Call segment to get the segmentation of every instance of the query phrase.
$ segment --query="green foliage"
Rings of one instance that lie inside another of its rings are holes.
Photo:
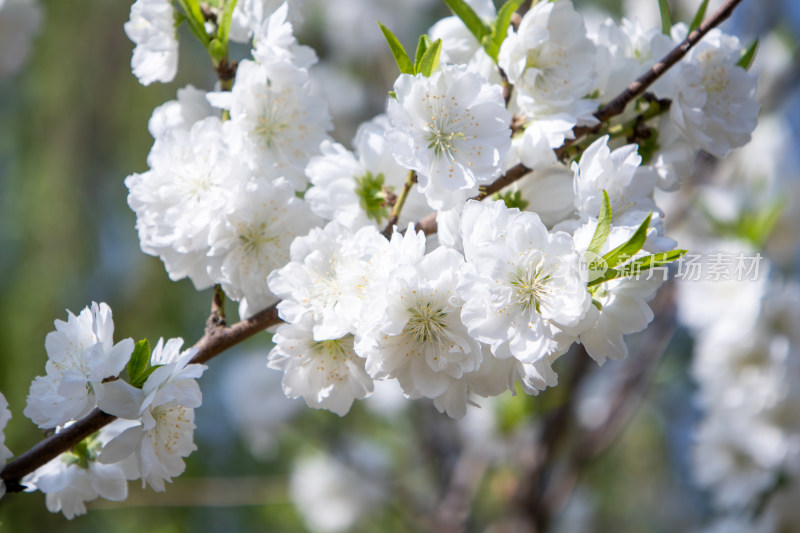
[[[744,50],[740,59],[736,64],[746,70],[749,70],[755,58],[756,53],[758,48],[759,40],[755,39],[747,48],[748,49]]]
[[[373,176],[369,171],[363,176],[356,179],[356,187],[355,191],[359,199],[360,205],[364,210],[369,218],[379,224],[388,219],[390,214],[386,202],[385,194],[383,189],[385,179],[382,173]]]
[[[603,275],[594,280],[590,281],[588,285],[592,287],[611,280],[624,277],[636,276],[647,270],[670,263],[678,259],[687,253],[687,250],[677,249],[671,251],[643,256],[634,260],[624,264],[621,268],[608,268]]]
[[[438,65],[442,44],[440,39],[432,43],[427,35],[420,36],[415,54],[414,64],[399,40],[383,23],[378,22],[381,30],[388,43],[399,69],[401,73],[413,75],[422,74],[427,77],[431,75]],[[389,96],[396,97],[392,90]]]
[[[737,219],[729,222],[719,220],[709,213],[707,209],[703,209],[705,215],[719,233],[741,239],[751,243],[757,248],[763,248],[786,205],[786,200],[780,197],[759,209],[754,208],[742,209]]]
[[[668,0],[659,0],[659,6],[661,19],[662,33],[669,36],[672,26],[672,22]]]
[[[704,19],[708,4],[708,0],[703,0],[698,9],[690,25],[689,30],[690,33],[699,27]]]
[[[211,40],[204,26],[205,20],[197,0],[177,0],[177,2],[183,10],[183,14],[191,31],[201,42],[206,48],[209,45]]]
[[[488,55],[496,62],[498,58],[499,50],[508,33],[508,29],[512,16],[523,2],[523,0],[507,0],[498,11],[498,15],[491,29],[491,35],[483,40],[483,45]]]
[[[646,240],[646,236],[652,216],[652,212],[650,212],[628,241],[608,252],[602,257],[610,269],[629,259],[635,254],[640,251]]]
[[[495,193],[492,197],[493,200],[502,200],[508,208],[517,208],[523,211],[530,203],[522,198],[521,192],[517,190],[518,191],[508,191],[504,193]]]
[[[381,22],[377,22],[382,32],[388,43],[392,53],[401,73],[414,75],[414,66],[404,47],[397,37],[385,26]]]
[[[162,365],[151,365],[150,359],[151,355],[151,351],[148,340],[144,339],[136,343],[135,348],[126,368],[130,384],[135,387],[141,389],[147,379],[154,370]]]
[[[610,232],[611,221],[612,215],[609,198],[607,192],[603,189],[603,201],[599,215],[597,226],[587,251],[589,253],[599,255],[603,247],[607,242]]]
[[[422,54],[417,53],[418,60],[415,65],[415,73],[420,73],[424,76],[429,77],[438,66],[442,45],[441,39],[438,39],[429,46],[426,49]]]
[[[492,28],[483,21],[472,8],[472,7],[463,0],[443,0],[457,17],[461,20],[480,43],[484,44],[484,38],[492,38]]]
[[[674,250],[657,254],[646,255],[629,261],[644,246],[652,215],[651,211],[634,233],[626,242],[608,252],[602,258],[598,256],[608,241],[611,226],[612,212],[608,195],[604,189],[603,194],[603,203],[598,218],[598,224],[586,253],[586,257],[590,261],[589,268],[590,275],[595,274],[595,278],[590,278],[587,285],[592,295],[598,295],[602,289],[599,284],[618,278],[634,276],[652,268],[666,264],[676,260],[683,256],[687,250]],[[599,309],[603,308],[601,303],[593,298],[592,303]],[[614,268],[621,264],[622,268]]]

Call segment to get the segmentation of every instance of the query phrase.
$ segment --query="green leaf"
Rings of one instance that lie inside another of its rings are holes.
[[[611,268],[606,271],[602,277],[589,281],[588,286],[592,287],[607,281],[624,277],[635,276],[653,268],[667,264],[678,259],[687,253],[687,250],[681,250],[679,249],[657,254],[653,254],[641,257],[624,265],[620,268]]]
[[[507,35],[512,16],[523,2],[525,0],[509,0],[502,5],[492,27],[491,39],[488,46],[485,46],[487,54],[496,62],[500,48]]]
[[[206,48],[211,40],[205,29],[205,20],[197,0],[176,0],[183,10],[189,27],[192,32],[201,42]]]
[[[393,55],[401,73],[414,75],[414,67],[408,55],[399,39],[386,27],[382,23],[378,22],[380,28],[389,45]]]
[[[484,37],[491,36],[492,32],[491,28],[477,15],[470,5],[463,0],[444,0],[453,13],[461,20],[478,41],[479,43],[483,43]]]
[[[603,256],[609,268],[612,269],[619,264],[631,258],[641,249],[645,242],[652,215],[651,211],[630,239],[625,243],[612,250]]]
[[[442,46],[442,39],[438,39],[430,45],[422,57],[416,72],[422,74],[427,77],[429,77],[438,65]]]
[[[365,175],[360,177],[355,178],[356,184],[355,191],[361,207],[369,218],[379,224],[390,217],[390,209],[387,205],[384,191],[385,179],[382,173],[375,175],[367,171]]]
[[[754,40],[742,54],[741,58],[736,64],[748,71],[753,62],[758,48],[759,39]]]
[[[523,210],[530,204],[522,196],[521,192],[518,190],[516,191],[508,191],[504,193],[499,192],[492,195],[492,200],[502,200],[509,209],[515,208]]]
[[[415,73],[419,73],[419,67],[425,52],[431,44],[429,36],[423,34],[419,38],[415,55],[414,70]]]
[[[607,241],[610,233],[612,213],[609,198],[607,192],[603,189],[603,201],[600,213],[599,213],[597,226],[587,251],[593,254],[598,255]]]
[[[737,222],[735,232],[738,236],[746,239],[758,248],[763,247],[769,237],[786,205],[786,198],[779,198],[762,208],[758,210],[745,211]]]
[[[227,50],[229,39],[229,31],[233,12],[238,0],[225,0],[221,16],[218,20],[218,26],[217,39],[224,44],[226,53],[227,56]]]
[[[659,6],[661,18],[662,33],[669,36],[672,28],[672,23],[669,5],[668,0],[659,0]]]
[[[148,370],[150,367],[151,350],[147,339],[143,339],[136,343],[133,353],[126,367],[130,384],[140,389],[147,377],[141,378],[149,374]]]
[[[690,33],[699,27],[704,19],[708,4],[709,0],[703,0],[698,9],[692,21],[689,29],[689,33]]]

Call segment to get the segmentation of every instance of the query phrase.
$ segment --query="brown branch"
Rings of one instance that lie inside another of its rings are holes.
[[[601,123],[591,127],[573,129],[575,139],[564,145],[574,144],[577,139],[586,134],[598,131],[602,123],[617,115],[621,114],[629,103],[641,95],[660,77],[670,68],[683,58],[694,45],[698,42],[712,29],[720,24],[731,15],[734,9],[743,0],[727,0],[713,15],[708,18],[682,42],[672,50],[643,75],[633,82],[620,94],[610,102],[601,107],[594,115]]]
[[[0,473],[0,477],[4,481],[9,492],[21,491],[24,487],[19,483],[22,478],[73,447],[85,438],[91,435],[117,418],[95,408],[86,416],[60,432],[45,439],[7,464]],[[202,338],[193,346],[198,350],[190,363],[204,363],[222,352],[261,331],[280,322],[275,304],[248,319],[228,327],[224,325],[224,317],[219,324],[219,300],[220,294],[215,291],[212,313],[208,320],[206,331]]]

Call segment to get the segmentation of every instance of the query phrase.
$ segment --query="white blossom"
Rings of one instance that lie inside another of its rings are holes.
[[[738,38],[725,34],[718,29],[712,29],[655,88],[657,96],[671,98],[670,117],[691,143],[717,157],[724,157],[734,148],[742,146],[748,142],[755,127],[760,106],[755,99],[757,77],[738,65],[741,49]],[[673,30],[676,40],[681,40],[688,31],[685,25],[677,25]]]
[[[629,350],[622,336],[644,330],[653,318],[653,313],[647,303],[664,280],[664,274],[657,271],[644,271],[636,277],[615,279],[602,283],[592,297],[601,307],[590,306],[581,327],[580,340],[589,355],[601,365],[607,358],[621,359],[627,356]],[[606,244],[599,252],[600,256],[628,241],[637,228],[630,226],[612,226]],[[597,219],[591,219],[573,234],[577,250],[586,253],[597,226]]]
[[[148,85],[154,81],[169,82],[174,78],[177,71],[178,61],[178,43],[175,33],[176,14],[171,2],[167,0],[138,0],[131,6],[130,19],[124,26],[126,35],[136,44],[131,63],[133,71],[136,76],[143,85]]]
[[[501,172],[503,159],[510,146],[510,115],[505,107],[500,86],[489,84],[483,77],[463,66],[444,66],[429,77],[400,74],[394,85],[396,99],[389,100],[388,113],[393,127],[386,133],[389,148],[399,164],[417,172],[420,188],[431,207],[438,210],[454,207],[477,191],[478,186],[489,183]]]
[[[594,69],[595,51],[593,43],[587,38],[583,19],[573,8],[570,0],[561,0],[554,2],[538,2],[523,17],[516,31],[510,33],[501,46],[498,57],[498,63],[514,86],[513,98],[517,105],[528,114],[539,114],[543,108],[567,110],[593,89],[595,74]]]
[[[182,473],[184,469],[183,459],[196,449],[193,440],[194,422],[194,409],[202,404],[202,396],[196,381],[206,369],[205,365],[190,363],[197,351],[196,347],[182,352],[183,339],[175,338],[164,343],[162,338],[155,346],[150,357],[150,364],[157,367],[149,376],[140,389],[120,380],[109,383],[109,393],[101,407],[106,412],[127,420],[127,427],[106,444],[99,458],[102,463],[111,464],[125,460],[136,474],[133,478],[141,478],[144,487],[147,483],[157,491],[164,491],[164,482]]]
[[[127,497],[127,482],[123,468],[116,464],[103,464],[96,461],[99,452],[115,430],[111,425],[104,428],[95,436],[88,437],[71,450],[61,454],[22,479],[27,492],[38,490],[46,495],[46,506],[51,513],[62,512],[68,520],[86,513],[85,502],[91,501],[99,497],[114,501],[124,501]]]
[[[603,190],[608,194],[613,217],[612,222],[623,223],[625,213],[656,211],[652,196],[656,179],[655,174],[640,169],[641,159],[637,152],[637,145],[633,144],[623,146],[612,151],[608,145],[609,136],[603,136],[591,144],[582,155],[579,163],[572,163],[572,169],[574,174],[575,206],[579,214],[584,217],[598,217],[603,201]],[[631,223],[642,222],[638,220]]]
[[[208,273],[212,259],[208,257],[210,230],[229,208],[233,189],[248,179],[247,169],[232,154],[222,130],[222,124],[217,117],[209,117],[195,123],[188,131],[182,128],[171,129],[155,143],[148,157],[150,168],[146,173],[129,175],[124,182],[129,190],[128,203],[137,215],[137,225],[141,247],[144,252],[161,258],[171,279],[176,280],[189,277],[198,290],[211,286],[213,282]]]
[[[463,417],[466,411],[467,395],[466,382],[462,380],[465,373],[477,370],[482,360],[482,348],[467,332],[460,317],[463,300],[456,290],[464,262],[463,257],[452,249],[440,247],[413,264],[399,266],[391,271],[386,282],[371,294],[370,320],[362,319],[356,351],[367,359],[367,370],[374,378],[397,378],[406,395],[412,398],[424,397],[438,399],[437,406],[453,417]]]
[[[327,409],[343,417],[347,413],[355,399],[363,399],[373,391],[373,381],[364,369],[365,360],[356,354],[353,347],[354,337],[350,333],[338,339],[315,341],[312,328],[313,322],[312,314],[305,314],[298,323],[281,325],[273,337],[274,347],[270,353],[268,366],[273,369],[284,371],[282,382],[284,392],[288,398],[302,397],[310,407]]]
[[[328,220],[335,220],[352,229],[369,224],[382,224],[390,217],[390,207],[386,205],[384,188],[388,187],[398,194],[405,181],[408,171],[397,164],[388,148],[384,135],[389,126],[387,115],[380,115],[360,125],[354,140],[355,153],[351,152],[339,144],[324,140],[320,147],[321,155],[311,158],[305,172],[313,184],[304,197],[316,214]],[[401,226],[421,218],[430,211],[424,197],[415,186],[410,192],[399,220]]]
[[[1,392],[0,394],[0,470],[1,472],[6,463],[13,455],[5,444],[5,436],[4,432],[5,428],[12,416],[5,398]],[[2,479],[0,479],[0,500],[5,493],[5,485]]]
[[[68,311],[68,321],[55,320],[56,331],[50,332],[45,339],[45,346],[48,356],[46,375],[36,377],[31,385],[24,414],[42,428],[53,428],[78,418],[89,412],[102,398],[105,385],[103,379],[117,376],[124,368],[130,358],[134,345],[132,339],[125,339],[114,345],[113,340],[114,327],[111,310],[105,303],[98,304],[93,302],[91,306],[83,309],[77,317]]]
[[[366,271],[368,261],[388,248],[389,242],[372,226],[367,226],[354,233],[336,222],[331,222],[323,228],[315,228],[306,236],[295,239],[290,246],[291,261],[282,268],[271,273],[268,278],[269,287],[282,301],[277,305],[281,318],[290,323],[298,323],[303,315],[310,312],[314,318],[313,335],[316,341],[338,339],[349,333],[354,333],[361,314],[365,288],[369,276]]]
[[[317,455],[298,460],[293,466],[289,481],[291,499],[297,507],[310,530],[320,533],[337,533],[351,530],[361,515],[365,514],[379,502],[382,497],[380,486],[357,474],[353,469],[326,455]]]
[[[4,78],[18,71],[28,56],[33,38],[40,26],[42,17],[40,6],[37,0],[0,0],[0,78]]]
[[[206,98],[207,92],[196,88],[192,84],[177,90],[177,99],[169,101],[155,108],[148,123],[148,129],[154,139],[158,140],[163,137],[171,130],[177,128],[189,131],[195,123],[203,119],[214,115],[215,111]]]
[[[533,363],[542,359],[556,357],[565,351],[574,340],[575,330],[587,312],[591,299],[586,288],[586,273],[571,237],[563,232],[548,233],[537,214],[506,208],[502,201],[488,204],[470,201],[462,214],[461,231],[468,267],[459,286],[459,292],[465,300],[461,318],[474,338],[491,346],[492,353],[499,358],[515,357],[523,362]]]
[[[295,196],[293,186],[282,177],[272,181],[261,178],[253,178],[249,182],[241,184],[231,192],[231,199],[226,211],[209,235],[210,250],[208,254],[215,259],[209,267],[208,272],[214,283],[220,283],[229,297],[240,302],[240,316],[245,319],[278,300],[267,287],[267,276],[273,270],[281,267],[289,261],[289,249],[294,238],[307,232],[317,221],[305,203]]]
[[[259,26],[254,35],[255,46],[253,56],[271,75],[284,79],[294,78],[298,82],[303,83],[307,75],[307,69],[318,60],[315,53],[310,47],[299,45],[294,37],[292,24],[287,20],[289,4],[285,2]]]
[[[244,43],[258,33],[270,16],[284,4],[292,8],[288,14],[291,21],[300,23],[301,19],[299,12],[302,5],[302,0],[283,1],[279,0],[239,0],[234,9],[232,16],[229,36],[232,41]]]
[[[272,177],[282,176],[291,182],[296,190],[305,190],[307,180],[304,171],[310,158],[318,153],[320,143],[327,138],[326,132],[332,128],[325,101],[321,98],[310,94],[308,79],[299,82],[295,72],[287,74],[285,69],[275,72],[269,72],[262,66],[252,61],[244,60],[239,63],[235,81],[231,92],[215,99],[216,104],[230,108],[230,148],[259,174]]]
[[[124,461],[127,470],[135,472],[132,478],[136,479],[141,478],[143,488],[148,485],[155,490],[161,492],[165,490],[165,482],[171,482],[172,478],[183,473],[185,466],[183,459],[196,449],[193,438],[194,428],[194,409],[180,404],[176,400],[150,407],[141,423],[133,423],[105,446],[99,458],[100,463],[112,464]]]

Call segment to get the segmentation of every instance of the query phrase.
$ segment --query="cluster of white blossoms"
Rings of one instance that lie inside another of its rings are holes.
[[[183,459],[195,449],[193,438],[193,409],[201,405],[201,394],[196,381],[207,367],[190,362],[197,350],[181,351],[182,339],[160,340],[151,352],[145,340],[135,345],[130,338],[113,344],[114,327],[110,308],[104,303],[94,303],[76,316],[69,312],[68,322],[55,321],[56,330],[47,335],[45,344],[48,356],[46,375],[34,378],[24,413],[41,428],[60,431],[96,407],[120,418],[21,480],[27,491],[38,490],[46,494],[47,507],[52,512],[61,511],[68,519],[86,512],[85,503],[99,496],[112,500],[124,500],[127,495],[127,480],[141,479],[143,484],[163,492],[165,482],[184,471]],[[0,427],[8,419],[0,408]],[[5,460],[4,447],[0,446],[0,460]]]
[[[572,136],[573,127],[597,124],[593,111],[650,66],[675,44],[672,37],[628,20],[619,25],[610,20],[590,33],[569,0],[537,3],[501,38],[494,53],[498,64],[458,17],[439,22],[429,33],[441,41],[441,51],[432,64],[421,48],[414,68],[407,67],[395,82],[385,113],[361,125],[350,150],[326,136],[331,126],[324,101],[310,94],[307,80],[316,55],[294,39],[289,6],[257,1],[237,4],[232,35],[252,43],[252,57],[240,61],[230,90],[205,93],[189,86],[154,112],[149,127],[156,141],[148,159],[150,170],[126,179],[143,251],[161,257],[172,280],[189,277],[199,290],[218,283],[247,317],[276,302],[285,325],[278,328],[268,366],[282,371],[285,395],[342,415],[373,391],[375,380],[397,380],[407,398],[428,398],[453,417],[463,417],[472,396],[494,396],[521,384],[530,394],[557,383],[551,364],[577,341],[600,363],[627,355],[623,336],[644,329],[653,317],[648,305],[664,275],[631,275],[647,254],[665,253],[676,244],[663,234],[663,214],[652,199],[656,188],[675,188],[698,148],[708,148],[724,123],[726,147],[744,144],[753,126],[752,76],[738,65],[738,41],[718,32],[659,82],[657,95],[637,103],[639,113],[654,112],[644,120],[646,151],[608,135],[595,140],[568,169],[553,152]],[[467,200],[520,161],[533,171],[500,195],[505,202]],[[405,226],[432,211],[438,211],[439,236],[428,239],[412,225],[386,239],[379,231],[390,218]],[[498,14],[488,2],[477,2],[474,9],[488,25]],[[587,265],[602,257],[611,274],[591,272]],[[743,111],[739,123],[730,109]]]

